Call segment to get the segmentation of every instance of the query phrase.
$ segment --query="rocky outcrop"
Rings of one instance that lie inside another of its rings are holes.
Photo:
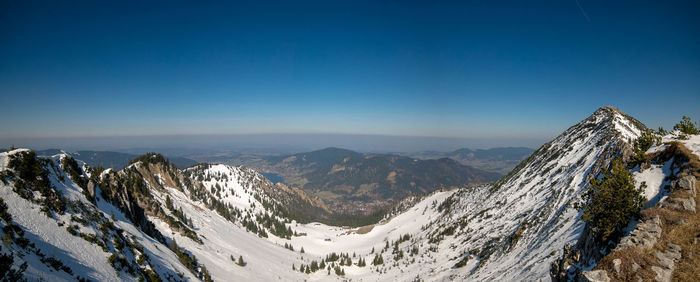
[[[631,247],[637,247],[644,250],[651,249],[655,245],[663,230],[662,227],[663,224],[658,215],[648,219],[642,218],[630,235],[622,238],[615,250],[622,250]]]
[[[672,186],[676,189],[687,191],[692,197],[696,197],[696,178],[692,175],[686,175],[674,181]]]
[[[668,200],[662,203],[661,207],[667,208],[672,210],[681,211],[693,212],[693,214],[696,210],[696,203],[694,198],[669,198]]]
[[[665,234],[672,234],[677,227],[685,224],[696,216],[696,189],[697,181],[696,176],[700,171],[697,158],[678,142],[672,142],[665,150],[652,157],[655,164],[666,164],[670,161],[672,175],[665,175],[665,180],[671,180],[668,188],[667,195],[654,207],[640,213],[641,217],[634,230],[620,240],[613,252],[614,260],[602,260],[602,264],[594,268],[596,271],[584,271],[577,278],[581,281],[607,281],[606,278],[637,281],[671,281],[679,278],[674,278],[674,270],[685,267],[679,262],[685,257],[682,253],[688,236],[679,238],[661,236]],[[632,257],[631,262],[624,259]]]
[[[696,178],[692,174],[688,174],[688,172],[684,172],[685,176],[680,177],[676,180],[672,182],[672,191],[681,191],[686,192],[689,197],[670,197],[659,206],[678,211],[691,212],[696,212],[696,204],[695,200],[696,192]]]
[[[655,280],[660,282],[665,281],[671,281],[672,275],[676,267],[676,262],[681,259],[681,248],[679,245],[668,243],[666,251],[662,252],[655,252],[654,256],[657,260],[660,266],[652,266],[651,268],[656,274]]]
[[[577,281],[580,282],[607,282],[611,281],[605,270],[595,270],[593,271],[585,271],[581,273],[578,277]]]
[[[582,256],[580,250],[576,248],[571,244],[567,244],[564,248],[563,254],[561,258],[556,260],[551,263],[550,268],[550,276],[553,281],[565,281],[569,280],[569,277],[573,277],[578,271],[577,265],[581,260]]]

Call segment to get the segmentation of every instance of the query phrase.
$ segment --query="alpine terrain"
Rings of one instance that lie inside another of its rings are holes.
[[[327,148],[320,150],[286,156],[267,157],[256,161],[250,161],[245,164],[264,172],[271,172],[282,177],[286,183],[304,190],[308,194],[323,201],[336,213],[367,215],[384,208],[407,196],[425,194],[440,188],[453,188],[496,181],[501,175],[461,164],[453,159],[445,158],[424,160],[389,154],[365,154],[338,148]]]
[[[698,245],[687,242],[698,232],[695,210],[696,180],[699,175],[700,135],[684,133],[681,127],[640,151],[637,140],[653,132],[637,120],[610,106],[601,108],[538,149],[498,181],[490,174],[471,175],[469,170],[451,160],[417,160],[405,157],[369,156],[334,150],[341,158],[318,159],[304,175],[302,189],[272,182],[256,171],[242,166],[203,163],[180,170],[157,152],[139,156],[120,170],[91,167],[79,159],[82,155],[62,153],[40,158],[33,150],[12,148],[0,154],[0,224],[2,231],[0,274],[9,279],[61,281],[87,280],[98,281],[192,281],[443,281],[522,281],[582,279],[597,281],[642,279],[685,280],[697,271]],[[631,173],[636,186],[644,195],[644,209],[614,239],[599,241],[593,236],[600,230],[583,219],[584,211],[579,207],[593,183],[621,161]],[[310,221],[310,214],[330,213],[332,209],[312,195],[347,176],[374,180],[348,187],[329,189],[333,194],[358,197],[391,192],[396,201],[377,223],[357,228],[334,226]],[[308,161],[314,154],[284,157],[280,162]],[[438,162],[430,171],[410,167],[425,162]],[[637,260],[618,262],[633,250]],[[468,179],[493,184],[465,185]],[[397,194],[397,188],[411,193]],[[691,234],[687,239],[677,233]]]

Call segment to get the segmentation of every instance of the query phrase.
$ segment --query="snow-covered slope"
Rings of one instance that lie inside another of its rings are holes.
[[[426,236],[428,241],[438,242],[431,245],[439,249],[437,261],[433,265],[443,277],[479,280],[509,280],[516,276],[520,280],[548,279],[549,265],[555,258],[564,245],[577,239],[583,228],[579,211],[571,207],[587,186],[588,180],[593,177],[617,155],[623,155],[630,150],[626,140],[635,139],[646,127],[613,107],[604,107],[540,148],[508,175],[494,184],[459,190],[442,204],[443,216],[431,222],[422,236]]]
[[[67,198],[81,203],[102,216],[84,232],[98,232],[100,222],[109,221],[144,246],[152,265],[132,263],[154,271],[163,278],[205,279],[209,276],[215,281],[298,281],[309,280],[404,281],[417,279],[436,280],[547,280],[550,265],[560,254],[563,246],[576,240],[583,231],[580,213],[572,207],[593,177],[615,157],[629,155],[629,141],[635,139],[646,127],[613,107],[604,107],[540,148],[508,175],[494,184],[435,192],[421,197],[408,199],[388,217],[375,225],[352,229],[315,223],[301,224],[291,219],[290,206],[313,205],[313,200],[294,188],[272,184],[255,171],[241,167],[204,164],[180,171],[156,154],[143,156],[122,170],[94,171],[80,162],[81,184],[76,184],[69,169],[61,164],[62,155],[54,156],[47,169],[54,185]],[[14,178],[8,178],[1,191],[12,213],[22,214],[17,223],[33,234],[32,241],[45,242],[40,248],[52,249],[75,269],[73,277],[49,271],[39,263],[32,263],[25,273],[50,278],[69,279],[78,275],[95,280],[127,279],[135,280],[138,276],[115,270],[107,261],[111,251],[131,262],[133,256],[130,251],[118,252],[108,243],[106,252],[96,245],[69,233],[65,227],[57,227],[59,222],[70,223],[73,213],[83,216],[81,211],[47,217],[39,212],[39,204],[16,196]],[[20,151],[0,154],[0,171],[9,171],[7,157]],[[69,249],[85,249],[95,253],[73,253]],[[245,262],[243,266],[236,264],[240,256]],[[315,270],[303,274],[301,267]],[[326,269],[316,270],[321,261]]]
[[[7,205],[7,210],[12,216],[12,222],[23,230],[23,237],[29,240],[29,244],[23,248],[21,243],[11,243],[7,240],[3,241],[3,246],[15,254],[15,265],[28,264],[24,276],[29,280],[72,281],[79,278],[101,281],[137,280],[137,276],[132,275],[127,272],[152,271],[163,279],[197,279],[179,262],[177,257],[164,246],[138,229],[117,209],[103,200],[97,200],[98,206],[91,203],[83,193],[83,188],[76,184],[64,170],[66,155],[60,154],[44,161],[48,174],[35,176],[40,179],[46,177],[51,186],[62,194],[66,209],[62,212],[52,211],[46,212],[46,204],[42,201],[48,197],[33,187],[33,195],[28,198],[20,196],[20,185],[11,185],[12,178],[7,175],[8,164],[12,157],[19,158],[24,154],[28,154],[29,150],[19,149],[0,154],[0,167],[6,177],[0,187],[0,196]],[[112,266],[109,259],[112,253],[130,262],[123,264],[116,262],[116,267]],[[144,256],[144,261],[136,263],[139,256]],[[7,230],[3,228],[3,234],[8,234]],[[24,161],[32,159],[28,156]],[[9,170],[16,174],[20,172]]]

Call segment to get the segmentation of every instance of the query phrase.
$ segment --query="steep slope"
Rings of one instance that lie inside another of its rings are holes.
[[[83,278],[94,280],[151,280],[156,279],[178,280],[209,279],[228,280],[232,277],[247,278],[266,267],[266,263],[287,259],[288,255],[282,247],[262,238],[290,238],[295,234],[286,218],[289,214],[286,207],[314,204],[312,200],[303,197],[303,192],[271,183],[259,174],[244,168],[219,165],[201,165],[185,171],[178,170],[161,155],[149,154],[139,157],[123,170],[117,171],[111,170],[97,171],[65,154],[60,154],[47,158],[40,158],[32,151],[22,149],[0,154],[0,174],[3,184],[0,194],[7,204],[4,234],[9,234],[2,246],[14,258],[16,269],[26,268],[23,275],[29,279],[72,280]],[[250,268],[237,267],[230,258],[235,255],[251,255],[250,262],[256,265]],[[256,252],[266,248],[271,256],[255,257]],[[281,269],[283,264],[286,270],[287,263],[277,263]],[[271,273],[268,279],[279,278]]]
[[[628,156],[632,149],[627,142],[636,138],[647,127],[613,107],[603,107],[586,119],[568,129],[558,137],[540,148],[505,177],[493,185],[481,187],[472,191],[462,190],[452,197],[451,209],[460,212],[445,218],[448,228],[450,221],[459,220],[459,228],[468,238],[463,244],[462,259],[469,260],[464,266],[473,270],[466,276],[476,279],[496,279],[514,277],[530,280],[546,277],[549,271],[549,263],[565,244],[574,240],[581,234],[583,227],[580,217],[580,212],[572,208],[573,203],[587,187],[590,178],[597,176],[602,168],[606,167],[615,156]]]
[[[2,176],[0,195],[7,208],[10,217],[4,218],[3,233],[3,249],[13,256],[15,265],[26,263],[25,279],[33,280],[70,281],[82,278],[93,280],[123,280],[136,281],[139,277],[149,280],[153,277],[176,280],[187,279],[197,279],[178,260],[177,256],[152,237],[138,229],[115,207],[96,196],[97,206],[90,200],[83,183],[89,176],[79,167],[84,167],[63,154],[40,160],[32,151],[19,149],[0,154],[0,169]]]

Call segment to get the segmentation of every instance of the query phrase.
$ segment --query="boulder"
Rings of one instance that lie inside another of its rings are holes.
[[[621,268],[621,259],[614,259],[613,262],[613,267],[617,275],[620,276]]]
[[[608,277],[606,270],[595,270],[593,271],[583,271],[580,276],[579,274],[578,282],[608,282],[612,280]]]
[[[87,187],[89,196],[93,198],[95,197],[95,185],[93,181],[89,181]]]
[[[693,196],[691,197],[696,197],[696,178],[692,175],[686,175],[674,181],[672,185],[674,189],[680,189],[684,190],[688,192]]]

